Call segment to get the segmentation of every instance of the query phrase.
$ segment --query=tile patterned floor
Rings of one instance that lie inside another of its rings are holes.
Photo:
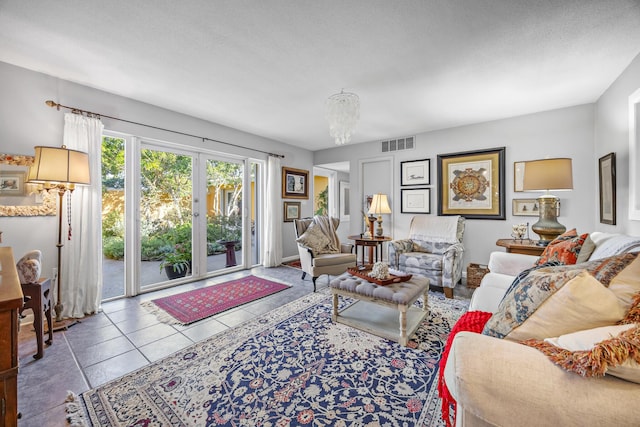
[[[234,273],[130,298],[103,303],[102,312],[84,319],[67,330],[55,333],[53,344],[45,348],[45,356],[39,360],[32,359],[37,349],[31,325],[22,325],[19,336],[19,349],[20,369],[18,379],[18,408],[22,415],[19,426],[49,427],[65,425],[64,401],[68,390],[81,393],[123,375],[143,367],[196,342],[207,338],[312,292],[313,286],[310,278],[301,281],[301,271],[288,267],[268,268],[259,267],[252,270]],[[251,274],[293,285],[289,289],[256,301],[186,326],[161,324],[156,317],[140,306],[141,302],[242,277]],[[468,298],[469,291],[463,286],[457,286],[456,297]],[[318,280],[318,289],[326,287],[326,275]]]

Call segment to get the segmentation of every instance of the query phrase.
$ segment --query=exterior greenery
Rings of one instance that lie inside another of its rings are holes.
[[[163,261],[161,265],[173,265],[175,270],[187,269],[192,257],[192,234],[191,157],[152,149],[141,149],[141,200],[140,210],[141,256],[142,261]],[[242,228],[242,218],[239,214],[241,205],[243,169],[241,164],[210,160],[207,164],[208,187],[212,196],[211,205],[213,210],[208,214],[207,229],[207,255],[223,253],[227,250],[222,242],[233,241],[240,245]],[[125,186],[124,165],[124,139],[104,137],[102,147],[103,221],[103,253],[106,258],[124,260],[124,190]]]

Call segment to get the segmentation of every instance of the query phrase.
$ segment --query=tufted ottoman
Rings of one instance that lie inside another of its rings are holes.
[[[348,273],[344,273],[330,282],[330,288],[333,295],[333,311],[332,320],[400,343],[401,345],[406,346],[410,337],[415,331],[428,312],[427,306],[429,285],[429,279],[421,276],[414,276],[408,281],[383,286],[372,283]],[[359,300],[338,312],[338,295]],[[424,299],[423,309],[412,307],[413,303],[422,295]]]

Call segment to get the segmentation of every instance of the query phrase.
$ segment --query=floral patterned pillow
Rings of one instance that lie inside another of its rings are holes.
[[[589,235],[586,233],[578,236],[575,228],[559,236],[551,242],[548,245],[538,260],[536,265],[541,265],[552,261],[556,261],[565,264],[575,264],[583,244]]]

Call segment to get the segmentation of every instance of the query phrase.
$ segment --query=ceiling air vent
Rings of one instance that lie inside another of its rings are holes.
[[[401,138],[383,141],[381,143],[382,152],[392,152],[405,150],[414,149],[415,144],[414,143],[414,137],[407,137],[405,138]]]

